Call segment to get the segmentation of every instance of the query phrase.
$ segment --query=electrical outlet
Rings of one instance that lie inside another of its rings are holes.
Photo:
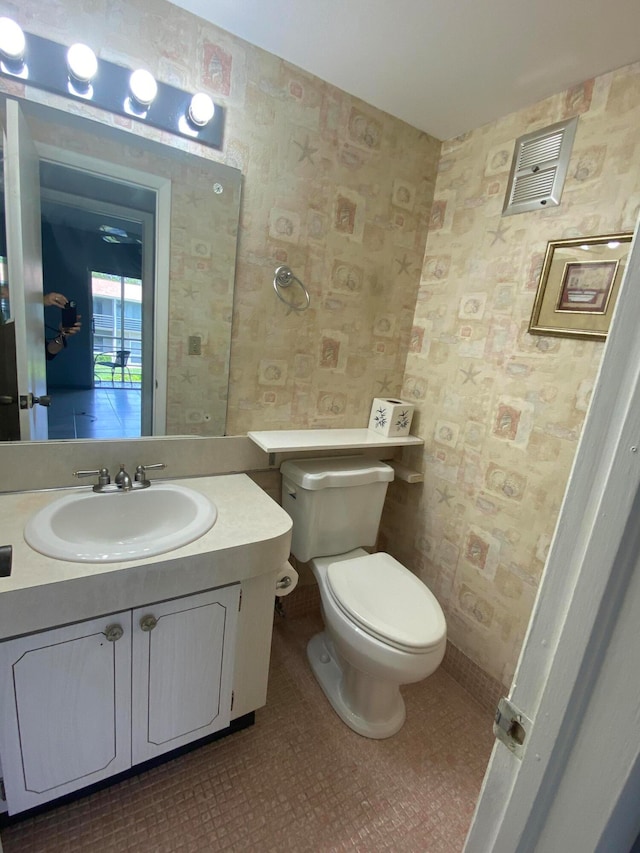
[[[201,344],[202,340],[201,336],[197,335],[190,335],[188,338],[188,355],[201,355]]]

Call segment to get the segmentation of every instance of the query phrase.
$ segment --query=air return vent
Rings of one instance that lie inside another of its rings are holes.
[[[577,117],[525,135],[517,139],[503,211],[503,216],[559,205],[577,125]]]

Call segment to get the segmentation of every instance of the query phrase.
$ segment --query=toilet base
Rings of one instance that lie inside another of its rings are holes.
[[[347,726],[360,735],[374,739],[383,739],[396,734],[404,724],[406,715],[404,702],[396,685],[390,684],[382,684],[352,669],[347,678],[330,651],[331,645],[324,631],[312,637],[307,646],[307,656],[316,679],[334,710]],[[364,704],[374,708],[381,705],[388,709],[383,719],[366,719],[353,710],[343,696],[344,689],[351,689]]]

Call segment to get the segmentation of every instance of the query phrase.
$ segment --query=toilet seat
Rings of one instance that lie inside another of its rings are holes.
[[[411,652],[424,652],[440,644],[446,635],[445,619],[439,604],[431,592],[413,573],[387,553],[377,553],[331,563],[327,569],[327,587],[338,607],[365,632],[398,649]]]

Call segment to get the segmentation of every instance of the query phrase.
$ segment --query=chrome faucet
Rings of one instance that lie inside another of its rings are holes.
[[[151,481],[146,478],[146,470],[163,469],[167,466],[163,462],[150,465],[138,465],[133,480],[126,470],[124,464],[120,464],[120,469],[114,478],[113,484],[111,481],[108,469],[104,466],[98,470],[79,471],[73,472],[73,475],[78,478],[87,476],[98,475],[98,481],[93,487],[93,491],[98,493],[119,491],[126,492],[147,488],[151,485]]]
[[[114,478],[114,482],[119,489],[126,492],[132,490],[133,486],[132,480],[129,474],[126,472],[124,464],[120,464],[120,469]]]

